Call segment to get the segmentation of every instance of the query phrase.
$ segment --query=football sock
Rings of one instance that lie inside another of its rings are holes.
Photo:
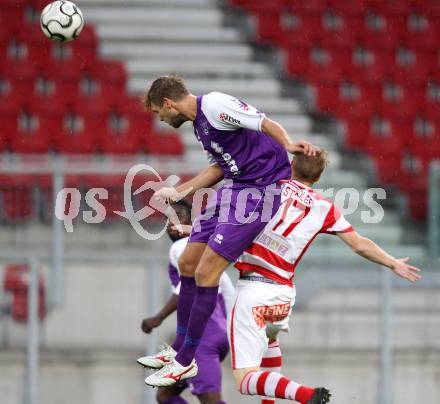
[[[196,350],[200,342],[208,321],[212,314],[217,304],[218,286],[210,287],[205,287],[197,286],[194,301],[189,319],[187,332],[184,343],[175,358],[177,362],[183,366],[189,366],[194,357]]]
[[[303,386],[286,378],[278,372],[258,371],[250,371],[243,379],[240,386],[240,393],[246,395],[257,395],[283,399],[293,400],[302,404],[306,404],[312,397],[314,392],[313,388]]]
[[[282,364],[282,355],[280,347],[278,340],[269,340],[268,347],[264,354],[259,368],[263,371],[276,372],[280,373]],[[261,404],[275,404],[275,400],[273,398],[265,397],[261,400]]]
[[[177,319],[176,338],[172,346],[175,351],[179,351],[182,346],[184,342],[187,330],[188,324],[189,319],[195,295],[196,286],[194,277],[180,276],[181,283],[177,308]]]

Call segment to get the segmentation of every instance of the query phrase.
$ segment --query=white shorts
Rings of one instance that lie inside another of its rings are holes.
[[[229,323],[228,332],[231,350],[232,368],[239,369],[260,366],[262,358],[268,346],[268,338],[266,334],[266,328],[269,323],[278,330],[288,331],[288,323],[296,295],[295,288],[285,285],[276,285],[255,281],[239,280],[237,284],[235,302]]]

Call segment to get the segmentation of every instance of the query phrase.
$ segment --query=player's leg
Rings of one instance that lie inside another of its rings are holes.
[[[208,321],[212,314],[217,304],[218,287],[221,275],[230,263],[230,262],[207,246],[197,267],[196,272],[196,292],[188,324],[187,332],[184,343],[176,357],[176,361],[183,366],[189,366],[194,358],[196,350],[200,342]]]
[[[188,404],[188,402],[179,395],[185,390],[187,386],[186,385],[175,385],[168,387],[159,387],[156,395],[156,399],[157,403],[162,404]]]
[[[242,395],[257,395],[294,401],[304,404],[324,404],[328,402],[330,396],[328,390],[321,388],[314,388],[303,386],[296,382],[287,378],[278,372],[270,371],[262,371],[259,366],[266,350],[268,341],[265,328],[266,323],[261,311],[254,309],[276,305],[285,305],[289,300],[293,306],[294,293],[288,286],[270,285],[264,283],[239,281],[237,285],[237,299],[231,315],[229,334],[232,356],[233,373],[237,388]]]
[[[185,339],[189,318],[195,295],[195,270],[206,247],[206,243],[198,242],[189,242],[179,258],[179,265],[181,285],[180,288],[177,310],[177,319],[176,338],[172,345],[173,349],[177,352],[181,347]]]
[[[248,188],[244,186],[233,187],[224,191],[230,196],[228,203],[221,205],[216,226],[209,239],[208,244],[196,269],[196,295],[190,317],[186,339],[175,360],[185,367],[190,365],[208,320],[216,305],[219,280],[221,275],[230,263],[235,261],[266,225],[263,213],[265,206],[265,188],[251,188],[258,193],[258,197],[250,197]],[[279,203],[279,197],[273,195],[271,207],[265,209],[274,213]],[[221,208],[227,206],[226,212]]]
[[[276,372],[280,373],[282,365],[282,354],[279,342],[276,335],[275,338],[269,338],[268,347],[263,356],[260,367],[262,371]],[[260,404],[275,404],[275,399],[267,397],[263,397]]]
[[[224,358],[228,349],[228,342],[225,328],[218,327],[210,327],[214,324],[211,322],[204,335],[204,341],[196,353],[196,359],[199,369],[198,375],[194,378],[188,381],[192,394],[196,395],[201,404],[226,404],[222,400],[221,392],[222,388],[222,373],[221,362]]]
[[[199,402],[202,404],[226,404],[222,399],[221,394],[217,392],[209,392],[211,393],[206,393],[198,395]]]

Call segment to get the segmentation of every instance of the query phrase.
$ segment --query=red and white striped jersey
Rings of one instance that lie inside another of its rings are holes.
[[[238,259],[234,267],[241,271],[252,271],[283,284],[292,285],[295,268],[314,238],[320,233],[334,234],[340,232],[351,232],[353,228],[331,201],[326,199],[309,187],[297,181],[291,180],[285,182],[282,189],[280,207],[275,215],[250,246]]]

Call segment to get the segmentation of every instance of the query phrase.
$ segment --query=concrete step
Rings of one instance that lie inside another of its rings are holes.
[[[122,6],[112,5],[105,7],[98,7],[88,6],[81,9],[87,21],[94,23],[110,24],[114,24],[147,25],[151,27],[159,27],[166,26],[174,28],[181,26],[203,26],[210,29],[215,26],[220,26],[223,18],[222,14],[216,9],[209,9],[195,10],[186,8],[176,13],[171,13],[169,9],[163,8],[150,7],[146,5],[142,7],[136,6],[127,7],[126,5]]]
[[[214,80],[206,78],[194,79],[196,78],[190,78],[187,82],[189,88],[193,94],[205,94],[215,90],[216,91],[227,93],[235,96],[246,101],[249,98],[259,96],[257,97],[265,96],[275,98],[273,97],[279,96],[281,84],[277,81],[272,79],[249,80],[219,79]],[[133,92],[143,92],[148,84],[149,84],[154,80],[155,76],[140,76],[136,75],[131,77],[129,81],[129,89]]]
[[[213,27],[208,30],[203,27],[181,27],[171,28],[166,26],[156,27],[117,23],[110,23],[108,24],[99,24],[97,27],[98,34],[101,40],[110,40],[122,42],[126,41],[139,42],[139,41],[160,42],[174,41],[185,42],[191,41],[195,43],[235,43],[240,42],[240,36],[238,32],[229,28],[219,28]]]
[[[134,60],[128,61],[126,65],[128,72],[132,75],[138,75],[158,76],[177,72],[186,79],[192,77],[196,78],[201,77],[210,77],[214,78],[221,77],[238,77],[250,79],[268,78],[273,75],[266,65],[260,63],[240,62],[233,62],[229,60],[223,61],[219,60],[191,61],[184,63],[180,60],[171,61],[169,60],[152,60],[144,59],[142,60]]]
[[[219,43],[209,43],[211,44],[189,42],[185,43],[179,42],[143,43],[123,42],[106,40],[101,43],[101,54],[106,57],[112,57],[130,60],[139,59],[167,61],[171,62],[175,61],[188,62],[188,55],[191,55],[191,61],[195,63],[214,59],[220,61],[229,61],[233,62],[246,61],[250,60],[252,54],[252,50],[249,46],[238,43],[225,44]]]
[[[206,9],[212,9],[217,7],[212,0],[169,0],[165,1],[161,0],[129,0],[131,1],[123,0],[77,0],[76,2],[79,7],[96,6],[100,6],[104,8],[103,6],[113,5],[122,7],[141,6],[155,8],[166,8],[175,10],[179,8],[179,11],[191,9],[197,10]]]
[[[382,297],[379,289],[372,288],[331,288],[321,292],[307,304],[307,310],[313,311],[316,310],[338,310],[345,312],[355,310],[361,310],[365,311],[380,310],[382,306]],[[425,310],[429,312],[440,306],[440,292],[437,288],[431,289],[414,287],[416,288],[394,288],[392,294],[392,302],[394,310]]]
[[[348,246],[336,237],[331,237],[335,240],[329,240],[329,242],[321,242],[319,238],[330,237],[321,235],[305,254],[298,267],[304,269],[308,266],[322,266],[324,262],[328,265],[332,265],[342,267],[346,267],[350,266],[354,268],[371,268],[376,265],[372,263],[352,252]],[[415,262],[422,261],[426,254],[424,248],[414,245],[402,245],[384,244],[380,246],[386,251],[392,255],[399,258],[404,257],[409,257]],[[380,231],[379,225],[377,230]]]
[[[342,349],[364,349],[380,347],[381,323],[379,310],[375,313],[360,313],[356,311],[345,313],[340,310],[308,311],[298,311],[293,313],[291,324],[291,335],[280,334],[282,347],[300,347],[304,349],[311,348]],[[422,312],[407,314],[403,312],[395,313],[393,320],[393,348],[412,349],[417,346],[427,348],[440,348],[440,341],[438,337],[440,330],[440,311],[428,313]]]

